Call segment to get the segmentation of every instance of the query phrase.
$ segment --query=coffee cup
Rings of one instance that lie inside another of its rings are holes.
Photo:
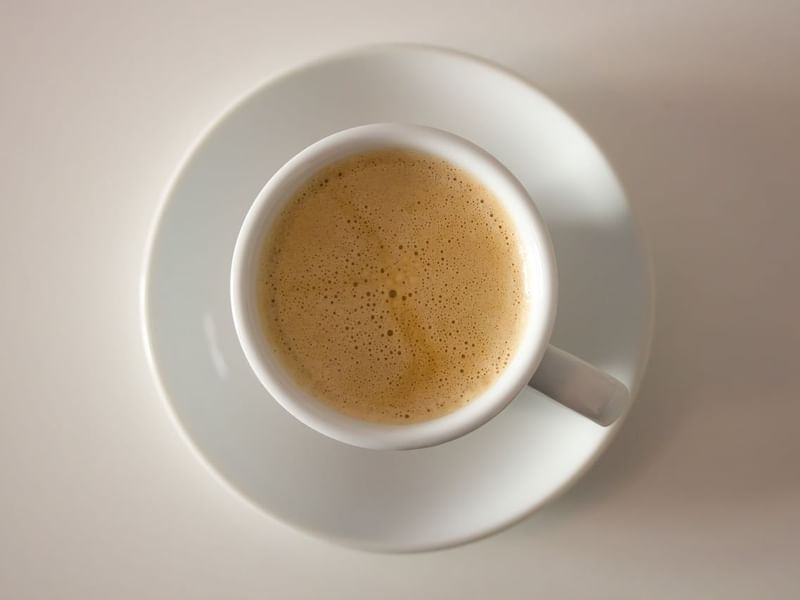
[[[279,404],[304,424],[340,442],[369,449],[397,450],[427,447],[458,438],[491,420],[529,385],[601,426],[611,425],[629,405],[629,392],[623,384],[607,373],[550,344],[558,298],[556,262],[547,227],[525,188],[496,158],[474,144],[449,132],[417,125],[393,123],[378,123],[356,127],[332,134],[301,151],[276,172],[259,193],[244,220],[234,250],[231,272],[231,300],[234,324],[244,355],[259,381]],[[402,149],[437,157],[470,174],[489,190],[507,214],[515,230],[526,302],[525,315],[513,353],[490,385],[457,410],[430,420],[407,423],[383,423],[360,419],[333,409],[296,380],[264,332],[258,305],[257,287],[260,254],[277,220],[298,189],[323,168],[346,157],[383,149]]]

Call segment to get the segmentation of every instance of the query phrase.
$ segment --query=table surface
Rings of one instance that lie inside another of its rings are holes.
[[[796,598],[800,596],[800,318],[800,204],[798,180],[800,169],[800,4],[793,2],[520,2],[343,0],[337,3],[203,2],[5,2],[0,3],[0,274],[2,283],[0,366],[0,598],[460,598]],[[651,361],[638,403],[616,440],[591,472],[566,495],[509,531],[464,547],[421,555],[376,555],[337,547],[296,532],[258,512],[213,478],[174,428],[146,365],[139,325],[139,280],[147,233],[172,172],[199,133],[241,94],[285,68],[349,46],[386,41],[424,42],[466,50],[507,65],[547,91],[591,132],[619,172],[651,241],[657,285],[657,321]]]

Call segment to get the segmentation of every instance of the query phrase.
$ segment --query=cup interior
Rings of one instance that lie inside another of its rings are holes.
[[[526,385],[537,368],[547,346],[555,317],[557,294],[554,255],[546,227],[527,192],[515,177],[492,156],[469,141],[444,131],[416,125],[381,123],[352,128],[329,136],[311,145],[287,162],[267,183],[258,195],[245,218],[234,251],[231,276],[231,300],[235,327],[243,350],[253,371],[275,400],[302,422],[325,435],[351,445],[374,449],[408,449],[430,446],[456,438],[480,426],[501,411]],[[264,335],[257,306],[256,282],[259,256],[274,221],[294,194],[305,182],[326,165],[353,154],[383,148],[407,149],[440,157],[472,174],[490,191],[504,207],[516,227],[528,310],[517,347],[506,368],[489,388],[471,400],[466,406],[446,415],[429,421],[399,425],[372,423],[339,413],[311,395],[283,368],[280,358]]]

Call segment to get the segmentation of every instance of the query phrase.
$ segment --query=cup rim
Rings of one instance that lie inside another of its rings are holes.
[[[231,267],[231,303],[234,326],[242,349],[253,372],[270,395],[299,421],[321,433],[346,444],[365,448],[398,450],[428,447],[460,437],[489,421],[511,402],[527,384],[538,366],[548,345],[555,318],[557,302],[557,272],[552,244],[544,221],[524,187],[505,166],[489,153],[467,140],[449,132],[420,125],[400,123],[372,123],[336,132],[306,147],[287,162],[268,180],[248,210],[236,241]],[[531,305],[514,354],[508,365],[489,388],[474,398],[464,407],[438,418],[422,422],[396,425],[369,422],[339,413],[311,395],[287,371],[261,331],[255,296],[257,258],[275,219],[298,188],[324,166],[352,154],[379,148],[402,148],[439,156],[468,171],[490,189],[507,211],[517,231],[523,257],[526,291]]]

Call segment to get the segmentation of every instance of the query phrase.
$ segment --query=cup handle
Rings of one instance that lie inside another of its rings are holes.
[[[608,426],[618,419],[630,403],[630,394],[625,385],[607,373],[598,369],[579,358],[571,354],[551,345],[547,349],[538,369],[529,383],[530,386],[578,413],[603,426]]]

